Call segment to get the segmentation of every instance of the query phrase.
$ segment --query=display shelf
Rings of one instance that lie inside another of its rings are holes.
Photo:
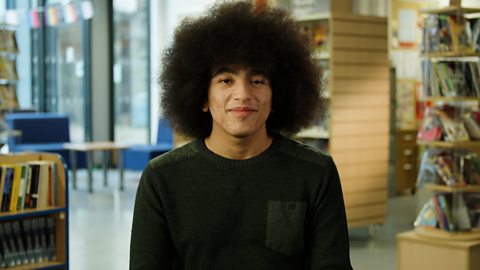
[[[460,148],[463,149],[475,149],[480,148],[480,141],[458,141],[454,142],[444,141],[430,141],[418,140],[416,144],[432,147],[450,149]]]
[[[421,10],[421,13],[428,14],[448,15],[468,14],[471,13],[480,13],[480,9],[476,8],[466,8],[453,6],[449,6],[447,7],[435,9],[425,9]]]
[[[475,52],[469,51],[471,52],[465,51],[459,51],[457,52],[453,51],[449,51],[447,52],[436,52],[422,53],[420,56],[424,58],[433,58],[452,57],[475,57],[480,56],[480,52]]]
[[[460,192],[463,193],[480,193],[480,185],[453,186],[449,186],[441,184],[437,184],[428,183],[424,184],[424,188],[431,191],[441,192],[448,193]]]
[[[458,102],[479,102],[479,98],[477,97],[466,97],[458,96],[460,97],[451,96],[453,97],[441,96],[435,97],[429,96],[431,97],[425,97],[421,98],[421,101],[427,101],[435,103],[440,102],[451,102],[449,103]]]
[[[425,147],[416,185],[427,192],[428,197],[415,221],[415,232],[420,236],[454,242],[480,239],[480,229],[477,205],[480,193],[480,182],[476,177],[480,172],[480,168],[476,166],[480,151],[480,142],[476,132],[479,124],[475,117],[479,112],[480,90],[479,71],[480,53],[473,50],[473,42],[465,38],[467,25],[464,15],[468,13],[480,12],[480,9],[471,9],[453,6],[445,8],[423,11],[425,18],[423,26],[423,47],[426,52],[421,55],[425,58],[422,62],[423,100],[432,103],[426,109],[422,125],[419,130],[417,144]],[[439,35],[438,33],[444,31],[449,34],[448,38]]]

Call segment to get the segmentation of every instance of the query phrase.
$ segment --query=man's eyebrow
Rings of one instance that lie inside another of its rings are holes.
[[[231,67],[221,67],[217,69],[212,73],[212,77],[214,77],[219,74],[224,73],[238,74],[238,69],[235,69]]]

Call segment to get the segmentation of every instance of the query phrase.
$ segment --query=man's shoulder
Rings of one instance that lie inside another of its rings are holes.
[[[186,159],[190,158],[196,155],[198,151],[197,151],[195,147],[196,141],[193,141],[167,152],[158,156],[154,158],[149,161],[149,165],[154,168],[164,167],[175,164],[181,162]]]
[[[310,162],[321,166],[325,166],[332,162],[332,159],[330,155],[322,150],[290,138],[283,137],[280,149],[281,152],[293,158],[306,162]]]

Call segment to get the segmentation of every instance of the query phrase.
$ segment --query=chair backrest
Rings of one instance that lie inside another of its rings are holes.
[[[160,118],[158,123],[157,138],[157,144],[160,143],[168,143],[172,145],[173,145],[173,131],[167,119]]]
[[[61,143],[70,142],[69,123],[69,118],[65,115],[54,113],[14,113],[5,115],[5,119],[8,127],[13,130],[18,130],[22,133],[20,136],[15,136],[8,138],[8,142],[9,148],[14,149],[16,145],[21,144]]]

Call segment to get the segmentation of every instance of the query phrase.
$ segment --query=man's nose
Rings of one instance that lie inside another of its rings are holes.
[[[246,80],[239,80],[236,85],[234,91],[234,98],[238,100],[249,100],[251,97],[251,86],[250,81]]]

